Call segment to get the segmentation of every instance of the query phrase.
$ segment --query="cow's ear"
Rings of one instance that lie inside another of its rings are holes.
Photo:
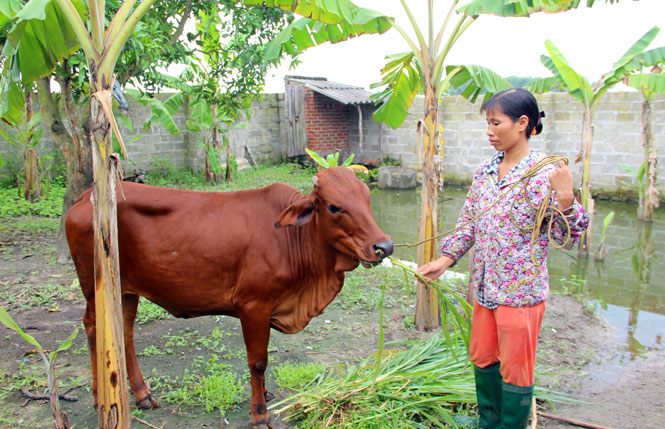
[[[316,209],[316,199],[315,192],[311,192],[311,193],[298,200],[285,209],[280,215],[278,219],[275,223],[275,228],[279,228],[287,226],[300,226],[308,222],[312,217]]]

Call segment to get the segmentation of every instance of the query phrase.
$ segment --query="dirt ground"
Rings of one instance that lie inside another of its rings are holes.
[[[556,295],[549,300],[539,346],[538,383],[560,391],[583,402],[563,404],[540,404],[539,411],[567,418],[612,428],[662,428],[665,420],[665,350],[654,350],[644,358],[616,364],[619,351],[614,331],[572,297]],[[46,349],[51,349],[82,325],[84,306],[72,265],[55,265],[55,245],[53,235],[18,233],[10,228],[0,229],[0,303],[26,332],[37,338]],[[363,358],[376,351],[379,335],[377,310],[340,305],[338,297],[324,314],[314,319],[304,331],[294,335],[272,334],[270,347],[271,365],[287,362],[318,362],[330,366]],[[186,320],[169,318],[136,325],[136,348],[144,353],[138,358],[146,378],[168,375],[177,378],[192,365],[196,357],[207,354],[204,340],[216,329],[224,333],[223,353],[231,366],[239,373],[247,373],[239,322],[233,318],[213,316]],[[25,354],[31,347],[12,331],[0,326],[0,427],[51,428],[50,410],[47,401],[28,400],[19,390],[24,381],[41,375],[40,361],[35,355]],[[78,429],[96,427],[97,414],[93,407],[89,386],[90,366],[84,331],[80,329],[71,349],[57,357],[61,390],[80,399],[76,402],[61,401],[61,407],[67,411],[70,422]],[[220,427],[220,415],[199,407],[173,406],[162,401],[161,409],[135,413],[136,417],[157,428],[195,428]],[[422,336],[405,322],[413,312],[411,307],[395,305],[388,309],[384,319],[386,342]],[[224,423],[228,427],[248,427],[249,405],[246,399],[229,412]],[[163,339],[176,334],[189,338],[189,344],[174,347],[169,354],[150,354],[145,352],[150,346],[163,345]],[[537,427],[548,428],[572,427],[541,416]],[[268,388],[280,398],[284,397],[268,373]],[[272,416],[278,427],[292,427],[277,416]],[[132,427],[149,427],[136,420]]]

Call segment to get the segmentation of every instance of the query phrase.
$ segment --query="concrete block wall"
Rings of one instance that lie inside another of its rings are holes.
[[[195,149],[195,138],[187,132],[171,135],[160,123],[151,123],[148,129],[144,128],[144,124],[149,120],[152,114],[149,108],[137,102],[130,97],[126,97],[128,104],[128,115],[131,119],[133,133],[119,120],[120,131],[126,144],[127,151],[130,159],[122,161],[126,174],[135,169],[149,170],[159,165],[172,165],[178,168],[191,168],[190,155]],[[188,114],[186,105],[173,118],[179,130],[186,130],[186,121]],[[154,96],[162,101],[167,100],[171,94],[157,94]],[[130,142],[134,136],[140,136],[138,140]]]
[[[203,150],[198,146],[202,138],[195,133],[188,132],[186,126],[188,111],[186,105],[174,115],[174,121],[182,132],[172,136],[161,124],[153,123],[144,129],[143,125],[151,116],[151,110],[127,96],[129,108],[128,115],[131,119],[131,131],[122,121],[118,121],[121,133],[125,142],[130,159],[122,161],[126,174],[139,169],[150,170],[162,165],[167,165],[199,171],[205,168],[205,158]],[[283,118],[284,94],[267,94],[259,101],[252,104],[249,121],[246,116],[236,124],[248,123],[247,127],[235,127],[231,130],[230,137],[232,151],[239,157],[246,157],[246,144],[257,162],[274,162],[284,158],[286,154],[285,141],[286,131]],[[38,147],[39,156],[59,152],[49,132],[45,131]],[[0,156],[7,158],[10,150],[17,156],[16,149],[9,145],[4,139],[0,139]],[[164,102],[171,94],[157,94],[155,96]],[[2,128],[11,134],[11,130],[3,123]],[[136,141],[130,141],[136,136],[141,137]],[[35,111],[40,107],[35,103]]]
[[[642,95],[636,92],[613,92],[605,95],[596,108],[594,119],[595,124],[590,177],[593,192],[616,198],[624,197],[630,188],[624,182],[635,183],[634,178],[621,167],[622,162],[636,171],[643,161],[641,127]],[[372,117],[373,105],[362,106],[363,146],[359,147],[358,112],[357,106],[345,106],[323,96],[318,101],[313,95],[311,99],[320,110],[318,115],[328,115],[331,135],[344,125],[347,138],[331,149],[341,149],[344,154],[355,153],[358,162],[369,162],[381,160],[387,156],[402,160],[405,166],[418,166],[416,123],[423,117],[423,97],[416,98],[408,117],[398,129],[376,124]],[[443,98],[439,112],[439,119],[444,129],[444,163],[446,183],[469,184],[477,166],[495,152],[487,142],[485,117],[480,112],[481,101],[471,104],[461,97],[448,96]],[[151,169],[151,164],[167,161],[176,166],[198,170],[204,167],[203,153],[198,146],[199,136],[186,132],[173,137],[158,123],[145,130],[140,127],[150,116],[149,109],[129,100],[134,132],[121,128],[126,141],[139,134],[141,140],[127,144],[130,155],[136,166],[126,163],[125,170],[129,172],[135,168]],[[236,156],[245,156],[245,144],[249,147],[257,162],[273,162],[286,158],[286,130],[283,94],[268,94],[260,101],[253,103],[248,127],[231,130],[231,144]],[[581,103],[573,101],[567,93],[550,93],[537,96],[541,110],[546,112],[543,131],[540,135],[532,137],[530,144],[536,150],[567,157],[571,160],[572,169],[577,185],[580,180],[580,164],[572,164],[580,150],[583,111]],[[659,154],[665,153],[665,95],[654,95],[651,102],[652,114],[652,134]],[[40,154],[55,152],[55,147],[49,133],[44,132]],[[665,196],[665,163],[659,162],[658,167],[659,183],[657,187]],[[187,110],[176,113],[176,122],[181,129],[185,128]],[[8,143],[0,140],[0,155],[7,152]],[[324,131],[312,129],[317,132],[309,138],[322,136]],[[310,143],[310,147],[323,152],[327,150]]]
[[[642,95],[636,92],[613,92],[605,95],[596,107],[594,115],[594,140],[592,149],[590,179],[593,192],[605,197],[621,197],[632,190],[624,182],[635,183],[634,178],[621,167],[622,162],[636,171],[644,160],[641,117],[642,105]],[[449,183],[465,184],[470,182],[476,167],[495,152],[487,141],[485,116],[480,113],[481,101],[472,104],[461,97],[444,97],[439,110],[439,119],[444,128],[444,144],[445,180]],[[581,149],[583,106],[565,93],[550,93],[537,96],[540,109],[546,112],[546,117],[542,119],[544,132],[531,138],[530,144],[533,149],[570,158],[576,185],[581,181],[581,164],[572,163]],[[411,108],[409,117],[397,130],[386,128],[383,133],[382,152],[394,158],[401,158],[405,165],[418,166],[418,157],[414,150],[417,139],[416,128],[418,119],[422,118],[424,102],[423,97],[418,97]],[[654,95],[651,100],[652,118],[652,133],[658,154],[665,154],[665,95]],[[665,196],[665,165],[661,162],[658,166],[659,183],[657,187]]]
[[[367,104],[365,105],[349,106],[350,111],[349,152],[355,154],[354,163],[364,163],[372,165],[377,165],[385,156],[382,152],[382,136],[386,129],[386,124],[377,124],[374,120],[372,116],[375,109],[374,105]],[[362,144],[360,140],[359,120],[362,115]]]

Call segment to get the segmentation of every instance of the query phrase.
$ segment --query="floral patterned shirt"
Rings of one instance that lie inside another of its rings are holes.
[[[544,301],[549,297],[549,279],[547,267],[548,238],[548,226],[552,220],[550,235],[558,245],[562,245],[568,237],[568,230],[564,216],[570,227],[570,238],[565,248],[571,249],[584,233],[588,225],[588,216],[580,203],[575,200],[572,206],[562,212],[563,216],[553,209],[548,209],[535,242],[532,247],[532,227],[535,223],[537,208],[546,196],[550,187],[548,174],[554,169],[554,165],[547,165],[531,178],[525,190],[521,190],[524,182],[518,183],[526,171],[544,158],[544,154],[532,151],[499,181],[498,176],[498,167],[505,154],[501,152],[482,164],[475,174],[456,226],[468,223],[442,240],[441,250],[443,254],[457,261],[475,244],[473,267],[470,280],[474,286],[479,303],[489,308],[494,308],[498,305],[518,307],[532,306]],[[556,193],[551,193],[549,206],[557,207]],[[482,213],[498,200],[497,204],[486,212]]]

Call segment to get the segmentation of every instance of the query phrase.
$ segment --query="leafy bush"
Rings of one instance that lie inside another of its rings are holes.
[[[32,215],[55,218],[60,217],[62,210],[63,200],[65,192],[65,188],[61,186],[52,185],[50,191],[33,203],[27,201],[19,195],[16,188],[0,188],[0,218],[13,218],[21,216]]]

